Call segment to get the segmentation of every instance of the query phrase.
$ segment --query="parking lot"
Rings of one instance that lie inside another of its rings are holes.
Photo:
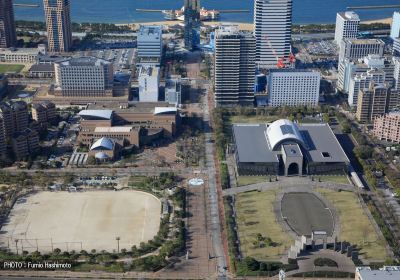
[[[125,72],[129,71],[131,65],[134,64],[135,54],[135,49],[131,48],[126,48],[124,49],[111,49],[95,50],[89,51],[77,52],[77,56],[83,56],[81,55],[90,56],[94,56],[103,59],[111,61],[114,63],[114,71],[118,72],[120,71]]]

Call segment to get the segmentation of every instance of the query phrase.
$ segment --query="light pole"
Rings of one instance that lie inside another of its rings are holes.
[[[19,239],[15,239],[16,248],[16,252],[18,256],[18,243]]]
[[[116,237],[117,243],[117,253],[119,254],[120,241],[120,237]]]

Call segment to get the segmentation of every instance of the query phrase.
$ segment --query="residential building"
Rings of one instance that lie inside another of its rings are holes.
[[[363,58],[369,55],[378,55],[381,57],[383,56],[385,44],[382,40],[378,39],[344,39],[340,42],[339,61],[340,62],[347,58],[347,59],[353,60]]]
[[[391,28],[390,36],[392,40],[396,40],[395,39],[400,37],[400,12],[396,11],[395,11],[393,15],[393,18]]]
[[[396,280],[400,279],[400,266],[384,266],[384,267],[378,270],[374,270],[369,267],[357,267],[356,270],[355,276],[355,280]]]
[[[37,153],[38,152],[40,148],[39,143],[39,136],[37,132],[33,130],[29,129],[25,129],[25,130],[19,132],[15,132],[12,137],[11,143],[14,154],[17,160],[22,160]]]
[[[374,127],[372,131],[373,135],[379,139],[380,140],[390,141],[391,142],[400,144],[400,112],[392,112],[375,118],[374,123]]]
[[[96,97],[113,96],[113,85],[114,79],[113,68],[113,64],[108,61],[94,57],[80,57],[76,58],[72,58],[59,62],[55,63],[55,79],[54,92],[56,96],[71,97],[90,97],[95,99]]]
[[[138,79],[139,85],[139,102],[158,102],[159,98],[160,75],[160,67],[141,67],[139,71],[139,75]]]
[[[221,26],[216,32],[216,46],[214,68],[215,98],[215,106],[250,105],[254,103],[254,81],[256,69],[255,59],[256,47],[256,40],[252,34],[240,31],[237,26]]]
[[[368,123],[373,122],[375,118],[382,115],[386,113],[389,99],[390,90],[387,85],[383,84],[371,84],[369,89],[361,89],[358,95],[358,98],[356,116],[357,120],[362,123]]]
[[[152,26],[140,25],[140,27],[137,36],[137,61],[139,65],[159,66],[161,61],[163,45],[162,40],[162,26]]]
[[[8,80],[6,75],[0,74],[0,100],[2,99],[4,94],[6,93],[8,86]]]
[[[269,98],[269,104],[274,107],[279,106],[299,106],[303,105],[312,106],[317,106],[319,101],[320,83],[321,76],[319,72],[310,70],[288,69],[275,69],[270,71],[267,84],[268,89],[267,91]]]
[[[186,49],[191,51],[195,49],[200,42],[200,11],[201,7],[200,4],[200,0],[185,0],[184,3],[184,44]]]
[[[16,44],[17,39],[16,35],[16,31],[14,18],[13,1],[11,0],[0,0],[0,48],[5,48],[14,47]]]
[[[5,135],[4,130],[3,120],[0,116],[0,159],[4,158],[6,156],[7,148]]]
[[[171,105],[180,106],[182,103],[182,89],[181,76],[179,75],[172,75],[166,80],[165,93],[165,101]]]
[[[254,33],[256,40],[256,62],[258,67],[261,68],[272,69],[277,67],[278,60],[284,58],[289,58],[291,51],[291,39],[292,17],[292,12],[293,0],[255,0],[254,9]]]
[[[72,45],[72,32],[71,28],[70,7],[70,0],[43,0],[46,20],[48,43],[48,48],[50,52],[67,52],[71,49]]]
[[[394,38],[393,45],[393,55],[399,57],[400,55],[400,37],[395,39]]]
[[[396,90],[400,90],[400,57],[395,57],[393,58],[394,66],[394,78],[393,76],[394,83],[394,87]]]
[[[3,126],[4,134],[6,139],[10,139],[13,133],[22,131],[29,127],[29,114],[28,107],[26,103],[22,101],[16,101],[18,102],[0,103],[0,116],[3,120]]]
[[[358,74],[353,77],[350,79],[348,99],[348,104],[351,106],[357,106],[358,98],[359,91],[365,89],[369,89],[371,83],[380,84],[385,82],[385,72],[382,70],[380,70],[373,68],[368,70],[366,71],[368,72],[364,73]]]
[[[357,38],[357,37],[359,30],[360,19],[358,15],[354,12],[350,11],[345,12],[337,13],[336,19],[335,36],[335,42],[340,46],[342,40],[348,38]]]
[[[45,127],[49,124],[54,124],[57,119],[57,115],[56,108],[55,104],[49,101],[43,101],[43,102],[32,104],[32,119],[37,122],[40,126]]]

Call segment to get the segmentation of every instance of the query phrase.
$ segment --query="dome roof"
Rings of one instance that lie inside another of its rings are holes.
[[[96,154],[95,157],[96,159],[105,160],[103,159],[108,159],[109,157],[108,155],[102,152],[100,152]]]
[[[267,136],[268,142],[270,146],[270,149],[275,151],[279,149],[280,146],[283,142],[288,141],[294,142],[304,147],[304,142],[300,132],[297,125],[291,121],[286,119],[282,119],[274,122],[267,128]]]
[[[113,150],[114,146],[114,144],[112,140],[108,138],[102,137],[104,138],[102,138],[98,140],[91,146],[90,150]]]

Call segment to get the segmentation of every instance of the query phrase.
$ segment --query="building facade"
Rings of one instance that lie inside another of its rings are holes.
[[[390,36],[392,40],[396,40],[395,39],[400,37],[400,12],[396,11],[395,11],[393,15],[393,18],[391,28]]]
[[[32,104],[32,119],[37,122],[40,126],[45,127],[49,124],[54,124],[57,119],[57,115],[56,108],[55,104],[49,101],[43,101],[39,103]]]
[[[184,3],[184,44],[186,49],[191,51],[195,49],[200,42],[200,11],[201,7],[200,4],[200,0],[185,0]]]
[[[13,1],[11,0],[0,0],[0,48],[5,48],[14,47],[16,44],[17,39],[16,35],[16,31],[14,17]]]
[[[5,135],[4,130],[3,120],[0,116],[0,159],[2,159],[6,156],[7,148]]]
[[[383,56],[385,44],[382,40],[378,39],[343,39],[340,44],[339,59],[339,63],[345,59],[355,60],[356,59],[363,58],[369,55],[378,55],[381,57]]]
[[[314,107],[318,105],[320,89],[320,81],[321,77],[319,72],[313,71],[289,69],[276,69],[270,71],[268,78],[268,88],[269,104],[274,107],[279,106],[300,106],[305,105]]]
[[[254,36],[252,34],[239,31],[237,26],[221,26],[216,32],[216,46],[214,68],[215,98],[215,106],[250,105],[254,103],[254,80],[256,69],[255,59],[256,43]]]
[[[29,124],[29,114],[28,107],[26,103],[22,101],[18,101],[16,102],[4,103],[0,104],[0,116],[3,120],[3,128],[5,137],[8,141],[12,137],[13,133],[22,131],[28,128]]]
[[[349,86],[348,103],[351,106],[357,106],[358,99],[358,95],[360,91],[360,90],[369,89],[371,84],[371,83],[375,83],[380,84],[385,82],[385,72],[382,70],[374,69],[370,69],[365,73],[358,74],[351,78]]]
[[[399,57],[400,55],[400,37],[395,39],[394,38],[393,45],[393,55]]]
[[[256,40],[256,60],[258,68],[265,68],[269,69],[277,68],[278,59],[289,58],[291,51],[291,39],[292,17],[292,12],[293,0],[255,0],[254,9],[254,33]]]
[[[388,103],[390,100],[390,90],[387,85],[383,84],[371,84],[369,89],[363,89],[359,92],[357,105],[356,116],[357,120],[362,123],[368,123],[373,122],[375,118],[381,116],[387,112]]]
[[[162,26],[150,26],[140,25],[137,37],[137,54],[138,64],[141,65],[159,66],[161,61],[163,44],[162,41]]]
[[[400,144],[400,112],[392,112],[375,118],[374,123],[374,127],[372,132],[374,136],[381,140],[389,141],[395,143]]]
[[[357,38],[358,33],[359,29],[360,19],[358,15],[354,12],[350,11],[347,12],[337,13],[336,19],[335,36],[335,42],[340,46],[342,40],[348,38]]]
[[[70,0],[43,0],[46,20],[47,32],[48,44],[48,48],[50,52],[67,52],[71,49],[72,45],[72,32],[71,28],[70,7]]]
[[[33,130],[29,129],[25,129],[25,130],[18,132],[14,133],[11,140],[12,148],[15,156],[17,160],[22,160],[37,153],[40,149],[39,142],[39,136],[37,132]]]
[[[138,80],[139,84],[139,102],[158,102],[159,98],[160,75],[160,67],[141,67],[139,71],[139,76]]]

